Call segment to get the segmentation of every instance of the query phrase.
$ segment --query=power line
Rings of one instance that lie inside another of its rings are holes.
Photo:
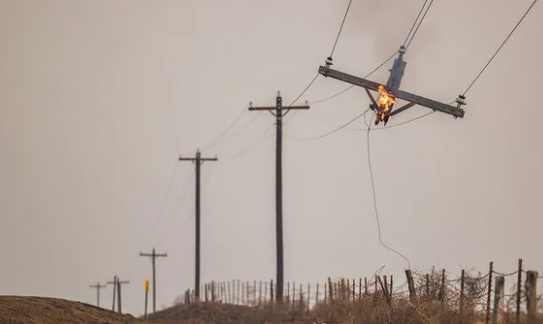
[[[479,78],[501,49],[512,35],[535,4],[538,0],[534,0],[533,2],[518,22],[503,42],[491,58],[486,64],[476,77],[464,92],[463,95],[465,95]]]
[[[420,10],[409,32],[404,41],[403,46],[405,46],[417,22],[420,16],[421,15],[424,8],[425,7],[428,0],[425,0],[425,1]]]
[[[225,161],[230,160],[234,158],[239,157],[255,149],[260,145],[263,144],[273,137],[273,133],[274,132],[270,133],[269,132],[273,129],[274,124],[272,124],[255,140],[250,144],[243,149],[232,155],[228,156],[227,155],[224,159]],[[259,143],[265,135],[269,135],[263,142]]]
[[[229,131],[234,127],[241,117],[245,114],[246,111],[245,106],[238,116],[230,126],[213,142],[209,145],[201,149],[204,150],[205,150],[212,147],[217,144],[220,140],[224,138]]]
[[[411,38],[406,46],[405,51],[406,49],[406,52],[419,29],[427,14],[434,1],[435,0],[432,0],[428,6],[418,25],[413,34]]]
[[[378,228],[378,234],[379,240],[382,246],[400,256],[407,261],[408,269],[410,269],[410,262],[408,258],[401,253],[391,248],[384,243],[381,237],[381,230],[378,209],[375,186],[370,153],[371,152],[370,145],[370,127],[368,127],[367,134],[367,154],[369,171],[371,180],[371,184],[373,195],[374,210]]]
[[[333,134],[334,133],[344,128],[355,121],[364,116],[369,110],[368,108],[367,110],[357,116],[346,123],[329,132],[326,133],[319,136],[308,138],[302,138],[298,140],[313,140],[320,139]]]
[[[350,86],[331,96],[324,99],[319,100],[311,102],[309,103],[312,105],[324,102],[332,99],[340,95],[353,88],[354,86],[355,85],[350,85]],[[387,59],[375,68],[369,73],[365,76],[364,77],[364,78],[368,78],[370,76],[378,70],[387,63],[396,55],[397,51],[394,51]]]
[[[352,0],[349,1],[349,2],[339,30],[335,41],[330,55],[330,59],[333,55],[335,50],[339,39],[345,22],[352,3]]]

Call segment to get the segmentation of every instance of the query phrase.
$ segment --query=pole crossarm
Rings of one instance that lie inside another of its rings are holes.
[[[401,90],[397,90],[393,94],[396,98],[404,100],[414,104],[414,105],[418,105],[456,117],[463,118],[465,113],[463,109],[446,104],[430,99]],[[369,90],[378,91],[381,84],[376,82],[351,75],[335,70],[325,66],[319,66],[319,73],[326,77],[330,77],[347,83],[365,88]]]

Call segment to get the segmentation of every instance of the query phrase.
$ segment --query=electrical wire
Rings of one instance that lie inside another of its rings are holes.
[[[335,94],[324,99],[319,100],[311,102],[309,103],[312,104],[316,104],[324,102],[332,99],[340,95],[353,88],[356,85],[351,85],[346,88]],[[369,73],[362,78],[368,78],[383,66],[387,63],[396,55],[397,51],[394,51],[388,58],[375,68]]]
[[[201,149],[204,150],[208,149],[210,148],[217,144],[220,140],[224,138],[229,131],[234,127],[239,120],[247,111],[247,110],[244,106],[242,110],[242,111],[230,126],[213,142],[209,145]]]
[[[338,131],[344,128],[355,121],[364,116],[369,110],[369,108],[362,113],[358,115],[357,116],[346,123],[329,132],[326,133],[319,136],[308,138],[298,138],[298,140],[314,140],[323,138],[333,134]]]
[[[273,128],[274,124],[272,124],[254,141],[243,149],[232,155],[223,158],[223,161],[227,161],[241,156],[246,154],[258,147],[260,145],[257,145],[264,137]],[[265,140],[260,143],[261,144],[265,143],[266,142],[272,137],[273,133],[271,133]]]
[[[425,1],[420,10],[409,32],[404,41],[403,46],[405,46],[417,22],[421,15],[424,8],[425,7],[428,0],[425,0]]]
[[[367,154],[369,171],[371,180],[371,184],[373,195],[373,200],[375,215],[376,220],[378,229],[378,235],[379,241],[383,247],[395,253],[406,261],[408,266],[407,269],[411,268],[410,260],[406,256],[394,249],[385,244],[382,239],[381,234],[381,230],[380,223],[376,193],[372,166],[371,159],[370,136],[370,131],[371,127],[368,127],[367,136]]]
[[[168,197],[169,197],[170,193],[172,189],[173,185],[177,172],[179,168],[179,163],[176,163],[174,170],[170,179],[167,191],[165,196],[160,205],[157,213],[155,218],[155,222],[152,228],[151,232],[155,232],[154,231],[159,221]]]
[[[331,52],[330,57],[332,57],[336,48],[338,41],[342,32],[343,27],[347,17],[349,11],[352,3],[352,0],[349,1],[349,2],[339,30],[335,41]]]
[[[435,0],[432,0],[428,6],[418,25],[405,48],[406,52],[409,47],[411,43],[419,29],[426,16],[426,15],[431,7],[434,1]]]
[[[471,88],[479,78],[488,66],[496,56],[512,35],[532,8],[536,3],[539,0],[534,0],[533,2],[518,22],[494,54],[479,73],[476,77],[464,92],[463,95],[465,95]]]

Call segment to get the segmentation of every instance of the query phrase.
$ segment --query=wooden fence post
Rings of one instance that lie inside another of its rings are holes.
[[[315,305],[316,306],[318,305],[319,299],[319,283],[317,283],[316,290]]]
[[[348,278],[346,281],[346,287],[344,287],[345,289],[346,300],[349,301],[351,296],[350,289],[351,288],[350,285],[350,281]]]
[[[324,285],[324,303],[326,306],[327,300],[330,300],[330,298],[328,298],[328,296],[327,291],[326,291],[329,286],[328,283],[325,282]]]
[[[405,270],[405,272],[406,275],[410,299],[413,300],[416,298],[416,292],[414,280],[412,275],[412,271],[409,269]]]
[[[368,286],[367,277],[364,277],[364,294],[367,295],[368,293]]]
[[[495,294],[494,301],[493,318],[492,323],[494,324],[503,323],[503,318],[502,314],[504,306],[504,284],[505,280],[504,276],[497,276],[495,279],[495,290],[494,288]]]
[[[430,296],[430,282],[429,278],[430,278],[429,274],[427,274],[425,275],[426,287],[426,296]]]
[[[525,288],[526,295],[527,299],[527,306],[526,304],[528,319],[528,324],[536,323],[537,311],[537,285],[538,271],[527,271],[526,275]]]
[[[465,278],[465,269],[462,269],[461,274],[461,279],[460,298],[460,324],[464,323],[463,322],[464,308],[464,301],[465,295],[464,297]]]
[[[518,269],[517,288],[517,295],[516,314],[516,324],[520,323],[520,306],[521,300],[522,270],[522,259],[518,259]]]
[[[493,262],[491,261],[489,266],[488,281],[488,287],[487,300],[486,309],[485,324],[489,324],[490,320],[490,311],[491,305],[490,307],[491,299],[492,286],[493,268]]]
[[[328,281],[328,291],[329,297],[328,299],[331,304],[333,300],[333,288],[331,279],[329,276]],[[326,285],[325,288],[326,290]]]
[[[352,298],[353,302],[355,300],[356,292],[356,283],[354,278],[352,281]]]
[[[275,305],[274,293],[273,278],[270,283],[270,294],[272,306],[273,309]]]
[[[308,292],[307,296],[306,301],[307,299],[307,314],[309,314],[310,307],[311,295],[311,287],[309,282],[308,285],[308,289],[307,294]]]

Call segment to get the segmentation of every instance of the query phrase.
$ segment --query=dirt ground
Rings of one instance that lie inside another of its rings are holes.
[[[257,309],[243,306],[209,303],[182,305],[177,306],[149,315],[147,322],[129,315],[124,315],[83,303],[53,298],[13,296],[0,296],[0,324],[55,324],[59,323],[68,324],[207,324],[277,324],[281,323],[298,324],[312,324],[316,321],[309,319],[293,320],[287,311]]]

